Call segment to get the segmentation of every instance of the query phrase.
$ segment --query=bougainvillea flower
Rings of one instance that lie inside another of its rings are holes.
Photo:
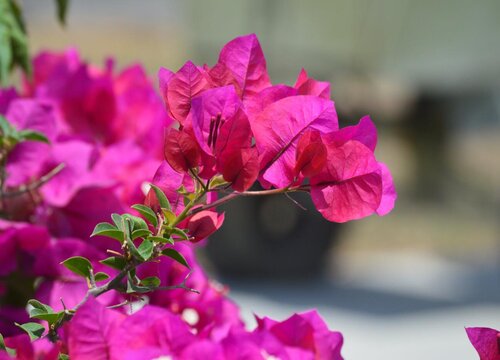
[[[299,138],[306,129],[315,129],[322,133],[338,130],[338,122],[333,102],[313,96],[294,96],[282,99],[269,105],[257,118],[251,125],[256,141],[256,145],[260,155],[260,163],[262,179],[278,188],[286,187],[292,183],[294,175],[296,147]]]
[[[384,163],[378,162],[381,171],[383,191],[382,189],[382,197],[379,206],[376,211],[379,216],[387,215],[394,207],[397,197],[397,193],[395,188],[393,179],[389,169]]]
[[[177,170],[184,171],[201,163],[200,177],[210,178],[218,172],[222,174],[225,180],[232,183],[234,188],[239,191],[243,191],[249,188],[257,178],[258,170],[257,152],[251,148],[252,142],[252,135],[249,122],[242,108],[242,104],[232,85],[208,90],[199,96],[193,99],[191,110],[185,121],[185,129],[181,131],[172,130],[172,137],[166,139],[165,153],[167,161]]]
[[[164,140],[164,129],[171,124],[172,120],[168,116],[165,108],[153,85],[142,66],[138,65],[134,65],[123,70],[115,79],[113,84],[115,93],[117,112],[116,117],[113,122],[114,126],[111,142],[115,143],[124,140],[133,141],[137,143],[141,148],[149,153],[149,157],[154,154],[156,158],[161,159],[163,154],[161,145]]]
[[[385,215],[391,211],[397,197],[392,177],[386,165],[376,161],[373,154],[377,141],[377,134],[375,126],[369,117],[365,115],[357,125],[343,128],[338,131],[322,135],[323,142],[328,145],[327,166],[319,176],[311,178],[311,195],[319,211],[330,221],[342,222],[362,218],[375,212],[379,215]],[[356,170],[356,174],[349,175],[349,168]]]
[[[170,202],[173,213],[179,214],[184,209],[183,197],[177,190],[183,185],[187,191],[194,191],[194,184],[193,180],[189,175],[175,171],[167,161],[162,161],[153,178],[152,183],[162,189]],[[154,209],[158,209],[159,207],[158,201],[153,190],[149,190],[145,200],[145,204]]]
[[[330,99],[331,95],[330,94],[330,86],[329,82],[319,81],[308,77],[307,73],[305,69],[301,69],[301,71],[294,86],[298,91],[298,95],[312,95],[320,97],[327,99]]]
[[[192,237],[191,242],[197,242],[206,238],[216,231],[221,227],[224,220],[224,213],[220,214],[213,211],[200,211],[195,214],[187,219],[187,227],[189,236]]]
[[[220,52],[218,63],[224,64],[227,68],[231,70],[241,89],[243,98],[244,99],[257,93],[271,85],[266,66],[266,61],[256,34],[251,34],[245,36],[237,37],[225,45]]]
[[[229,182],[234,190],[242,192],[248,189],[253,185],[257,178],[259,169],[258,152],[256,148],[247,147],[233,151],[227,151],[226,153],[222,153],[218,160],[218,167],[223,176],[224,179]]]
[[[106,147],[99,148],[99,156],[92,168],[89,176],[91,179],[90,185],[106,187],[112,185],[114,193],[123,204],[131,204],[144,202],[144,193],[142,188],[143,182],[151,180],[161,162],[153,157],[145,150],[136,143],[130,139],[118,142]]]
[[[199,145],[194,137],[186,132],[174,129],[170,129],[165,138],[165,158],[172,168],[176,170],[177,172],[182,173],[188,172],[188,170],[196,167],[201,164],[201,150]]]
[[[36,141],[25,141],[16,145],[9,155],[6,167],[6,171],[8,175],[6,185],[13,187],[28,183],[36,179],[40,174],[41,168],[50,148],[48,144]],[[16,99],[11,102],[8,108],[6,116],[7,120],[18,130],[31,130],[39,132],[45,135],[50,141],[54,140],[56,133],[56,128],[55,119],[52,107],[45,103],[34,100],[26,99]]]
[[[369,116],[362,117],[357,125],[349,126],[342,128],[334,133],[330,133],[329,137],[339,143],[346,142],[350,140],[355,140],[360,142],[370,149],[372,152],[375,150],[377,143],[377,131],[375,126],[373,122]]]
[[[180,284],[186,277],[190,273],[185,286],[198,290],[199,294],[179,289],[168,291],[159,291],[149,294],[149,303],[167,309],[175,314],[183,315],[187,312],[192,315],[188,325],[198,333],[211,338],[218,338],[227,334],[227,328],[243,328],[243,324],[240,318],[238,307],[226,296],[227,288],[210,280],[196,259],[194,249],[186,244],[178,243],[175,249],[183,254],[192,270],[167,257],[161,257],[158,263],[149,263],[138,269],[138,277],[156,276],[160,278],[163,286],[172,286]]]
[[[25,95],[51,102],[58,111],[59,137],[67,136],[76,137],[92,143],[109,144],[126,139],[132,140],[151,153],[153,151],[155,157],[160,157],[163,132],[163,128],[171,123],[166,111],[150,80],[141,66],[135,65],[127,68],[117,75],[113,74],[112,60],[108,62],[109,66],[105,69],[94,67],[82,62],[77,52],[71,49],[63,53],[42,53],[34,58],[33,79],[24,81]]]
[[[341,222],[357,219],[370,215],[376,211],[379,206],[382,195],[382,179],[378,164],[370,149],[358,141],[349,141],[345,143],[339,144],[334,141],[330,141],[324,137],[328,161],[322,171],[310,179],[312,199],[316,207],[323,216],[330,221]]]
[[[159,73],[160,81],[160,89],[165,103],[173,118],[182,124],[185,118],[190,111],[192,99],[203,91],[211,86],[202,72],[193,62],[187,61],[174,75],[168,70],[162,68]]]
[[[306,177],[310,177],[316,175],[322,170],[326,162],[326,157],[327,153],[326,148],[322,141],[319,131],[315,130],[307,130],[299,139],[297,146],[296,157],[296,162],[294,170],[297,177],[301,173]]]
[[[11,88],[4,88],[0,89],[0,114],[5,115],[11,102],[18,97],[17,90],[13,87],[9,87]]]
[[[266,334],[272,335],[273,338],[286,347],[298,350],[305,350],[303,359],[322,359],[341,360],[343,359],[340,353],[343,342],[343,338],[341,333],[334,331],[330,331],[325,323],[315,310],[303,313],[295,314],[283,321],[279,322],[266,318],[261,319],[257,318],[258,327],[254,330],[254,334],[260,338],[261,343],[270,355],[281,355],[276,353],[277,346]],[[313,356],[306,356],[307,352]],[[291,350],[287,348],[287,352]]]
[[[67,205],[79,189],[88,185],[92,182],[92,179],[88,176],[91,170],[91,166],[94,158],[95,150],[93,146],[87,143],[80,141],[66,141],[68,142],[52,144],[50,156],[46,161],[44,165],[46,172],[50,171],[60,164],[64,164],[64,168],[41,188],[41,192],[46,202],[51,205],[61,207]]]
[[[110,350],[111,338],[116,330],[125,319],[125,315],[117,311],[108,309],[104,306],[100,305],[92,296],[77,312],[66,328],[67,334],[67,343],[70,356],[75,359],[91,359],[102,360],[119,359],[115,354],[115,357],[110,356]],[[125,351],[126,347],[120,350]],[[132,330],[130,327],[126,330]]]
[[[277,101],[287,97],[294,96],[298,95],[298,91],[294,88],[286,85],[279,84],[267,88],[258,93],[247,101],[245,104],[246,111],[248,116],[252,122],[267,106]]]
[[[466,328],[466,332],[469,339],[472,344],[480,356],[480,360],[500,360],[500,332],[495,329],[478,327],[472,328]]]
[[[149,305],[127,318],[110,338],[109,354],[111,359],[121,359],[123,354],[131,351],[144,349],[145,348],[161,350],[166,354],[173,353],[178,353],[190,343],[194,341],[195,337],[191,332],[189,327],[179,316],[159,307]]]

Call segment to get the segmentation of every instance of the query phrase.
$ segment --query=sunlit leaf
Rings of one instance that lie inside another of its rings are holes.
[[[74,256],[63,261],[61,264],[74,273],[81,276],[88,278],[90,277],[90,269],[92,269],[92,266],[89,260],[83,257],[79,256]]]
[[[94,229],[94,230],[90,236],[96,236],[98,235],[113,238],[122,242],[124,241],[124,236],[123,231],[122,231],[118,229],[114,226],[108,223],[104,222],[103,223],[99,223]]]

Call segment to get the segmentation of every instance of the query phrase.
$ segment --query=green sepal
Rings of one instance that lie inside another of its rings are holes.
[[[224,179],[222,175],[217,175],[219,176],[215,176],[210,180],[209,185],[209,189],[219,188],[220,187],[226,186],[230,183],[225,180]]]
[[[171,210],[163,209],[162,210],[164,217],[166,223],[168,224],[172,224],[176,221],[177,217],[176,218],[175,212],[174,214]]]

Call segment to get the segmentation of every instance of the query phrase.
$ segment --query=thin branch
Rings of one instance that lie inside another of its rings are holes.
[[[206,193],[207,191],[208,193],[208,187],[199,176],[193,169],[189,169],[189,171],[191,174],[200,185]]]
[[[296,200],[292,198],[290,194],[288,193],[284,193],[284,195],[298,207],[302,210],[307,211],[307,208],[305,207]]]
[[[262,196],[282,194],[301,191],[309,191],[309,185],[300,185],[302,186],[273,189],[256,191],[233,192],[228,195],[213,202],[202,206],[195,209],[192,213],[195,213],[217,207],[226,203],[234,199],[239,197],[256,196]]]
[[[65,167],[65,163],[61,163],[46,174],[41,177],[37,180],[29,184],[20,186],[15,190],[4,192],[0,195],[6,198],[18,196],[32,191],[37,189],[46,183],[59,173]]]

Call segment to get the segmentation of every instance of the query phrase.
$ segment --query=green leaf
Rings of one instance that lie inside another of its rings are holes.
[[[62,25],[66,25],[66,19],[67,11],[69,3],[69,0],[56,0],[57,14],[58,19],[59,21]]]
[[[149,229],[148,226],[145,221],[141,218],[128,214],[124,214],[122,217],[132,225],[131,227],[131,231],[140,229],[147,230]]]
[[[28,43],[24,23],[21,15],[21,11],[16,1],[10,0],[0,0],[0,82],[6,85],[8,78],[9,72],[17,66],[22,68],[28,75],[31,73],[31,65],[28,48]]]
[[[177,235],[185,240],[189,240],[189,238],[188,234],[181,229],[177,228],[173,228],[171,231],[173,235],[174,234]]]
[[[52,313],[55,311],[48,305],[44,304],[39,301],[35,299],[31,299],[28,301],[28,305],[30,305],[35,309],[37,309],[45,312],[46,313]]]
[[[140,253],[139,253],[138,249],[135,245],[133,241],[127,236],[125,241],[130,252],[135,258],[141,261],[143,261],[144,260]]]
[[[153,184],[150,184],[152,189],[153,189],[160,205],[160,207],[169,210],[171,210],[171,206],[169,200],[161,189]]]
[[[70,359],[69,355],[60,353],[58,356],[58,360],[70,360]]]
[[[215,176],[210,180],[209,185],[209,189],[219,188],[220,187],[227,186],[229,183],[225,180],[224,179],[222,175],[217,175],[219,176]]]
[[[111,216],[112,219],[117,228],[121,230],[121,231],[125,231],[127,229],[125,228],[124,227],[124,223],[121,215],[114,213]]]
[[[45,329],[43,326],[37,323],[31,322],[27,322],[29,323],[20,324],[16,323],[14,324],[23,330],[28,334],[31,340],[32,341],[36,340],[43,336]]]
[[[13,55],[9,30],[6,24],[0,23],[0,82],[4,85],[6,85],[10,70],[13,64]],[[3,17],[5,13],[0,13]],[[6,10],[1,9],[2,12]]]
[[[4,116],[0,115],[0,130],[2,131],[2,135],[5,137],[11,136],[12,133],[16,131],[6,118]]]
[[[139,249],[137,249],[141,257],[144,261],[147,261],[151,256],[153,252],[154,246],[154,244],[150,241],[146,239],[145,240],[144,239],[138,248]]]
[[[101,263],[107,266],[118,270],[122,270],[126,265],[126,262],[124,258],[123,257],[119,257],[113,256],[115,257],[110,257],[100,261],[100,263]]]
[[[127,277],[127,288],[126,292],[129,293],[146,293],[151,291],[152,289],[149,287],[135,285],[130,274],[130,272]]]
[[[97,272],[94,276],[95,281],[98,282],[103,281],[109,279],[110,276],[107,274],[103,272]]]
[[[114,226],[108,223],[104,222],[96,225],[93,232],[92,231],[91,237],[99,235],[109,237],[117,240],[121,242],[125,241],[124,240],[124,235],[122,231],[118,229]]]
[[[16,350],[8,347],[5,344],[4,338],[2,334],[0,334],[0,348],[1,350],[5,350],[8,354],[8,355],[12,356],[16,356]]]
[[[18,133],[20,139],[23,140],[35,141],[40,142],[49,143],[49,141],[46,136],[42,133],[30,130],[23,130]]]
[[[173,239],[164,237],[152,236],[148,237],[148,240],[153,241],[159,243],[168,243],[172,245],[174,245],[174,243]]]
[[[140,280],[141,285],[152,288],[157,287],[160,285],[161,281],[158,277],[154,276],[150,276],[152,277],[147,277],[143,279]]]
[[[90,269],[92,269],[92,266],[89,260],[83,257],[79,256],[74,256],[63,261],[61,264],[74,273],[81,276],[88,278],[90,277]]]
[[[138,229],[139,230],[134,230],[132,233],[132,240],[134,240],[141,237],[146,237],[151,234],[151,232],[150,230]]]
[[[132,208],[136,210],[149,222],[156,228],[158,224],[156,215],[153,210],[148,207],[144,205],[138,204],[132,206]]]
[[[175,214],[171,210],[163,209],[162,210],[166,223],[167,221],[167,224],[173,224],[174,222],[177,218]]]
[[[50,324],[54,324],[58,322],[64,315],[63,311],[56,313],[50,313],[30,314],[30,318],[34,318],[47,321]]]
[[[162,251],[162,255],[169,257],[183,265],[190,269],[190,267],[183,255],[176,250],[175,249],[167,248],[169,249],[165,249]]]

